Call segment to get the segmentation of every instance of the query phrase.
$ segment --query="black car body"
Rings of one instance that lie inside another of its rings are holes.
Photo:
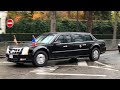
[[[33,46],[32,46],[31,42],[30,42],[23,46],[16,45],[12,46],[8,46],[6,53],[6,56],[8,61],[17,63],[22,62],[31,62],[36,66],[42,66],[46,65],[47,61],[50,60],[55,60],[69,58],[90,57],[90,60],[94,61],[99,59],[100,54],[104,53],[106,50],[105,42],[102,40],[97,40],[93,35],[89,33],[75,32],[54,32],[52,33],[46,33],[41,35],[36,39],[37,45]]]
[[[118,49],[120,54],[120,44],[118,44]]]

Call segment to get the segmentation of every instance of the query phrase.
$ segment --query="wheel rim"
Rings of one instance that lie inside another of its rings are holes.
[[[43,64],[45,61],[45,55],[43,54],[38,54],[36,60],[38,64]]]
[[[93,58],[96,59],[99,57],[99,51],[98,50],[94,50],[93,54]]]

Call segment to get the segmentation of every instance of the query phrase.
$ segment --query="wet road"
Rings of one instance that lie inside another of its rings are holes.
[[[15,63],[7,62],[5,58],[0,58],[0,79],[120,79],[120,53],[119,55],[118,51],[107,51],[106,53],[102,54],[99,60],[99,61],[92,62],[87,58],[80,58],[79,57],[78,62],[69,62],[68,60],[56,61],[49,61],[47,66],[45,67],[35,67],[31,64],[25,64],[21,66],[16,65]]]

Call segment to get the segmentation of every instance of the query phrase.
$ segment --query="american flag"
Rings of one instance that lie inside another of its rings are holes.
[[[32,46],[37,46],[36,38],[35,38],[33,34],[32,39]]]

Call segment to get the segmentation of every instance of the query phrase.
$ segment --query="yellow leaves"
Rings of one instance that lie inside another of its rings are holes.
[[[36,11],[35,13],[34,11],[33,19],[39,19],[46,20],[50,17],[48,17],[49,11]]]
[[[15,16],[14,21],[14,22],[18,22],[21,18],[21,16],[17,16],[19,15]]]
[[[41,16],[41,14],[39,13],[34,13],[33,18],[34,19],[40,18]]]

